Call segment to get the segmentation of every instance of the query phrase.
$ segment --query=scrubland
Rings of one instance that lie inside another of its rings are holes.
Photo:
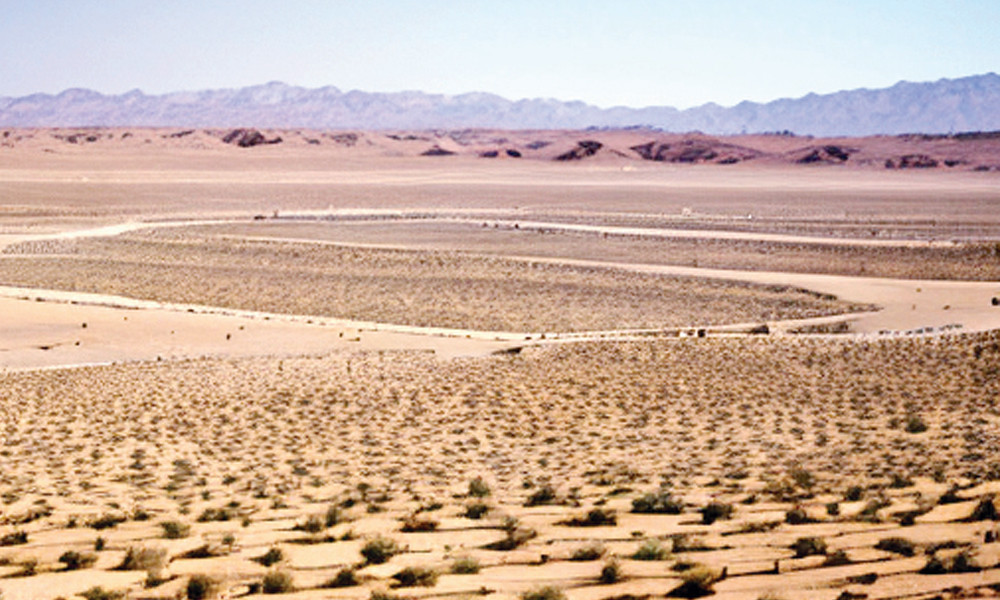
[[[2,588],[15,595],[33,580],[81,593],[92,581],[142,597],[181,594],[193,574],[205,574],[218,588],[236,593],[265,589],[269,573],[284,573],[297,590],[320,589],[349,568],[356,582],[337,594],[358,598],[410,581],[400,595],[514,595],[553,584],[573,598],[662,595],[680,586],[689,569],[709,569],[707,585],[722,597],[836,597],[845,592],[897,598],[902,585],[919,596],[957,587],[987,593],[1000,582],[1000,559],[993,494],[1000,491],[996,450],[1000,445],[1000,336],[988,334],[896,339],[715,338],[562,345],[485,358],[442,361],[424,353],[345,353],[289,359],[203,360],[16,373],[0,376],[4,428],[3,515]],[[68,585],[67,551],[94,558]],[[144,552],[156,556],[130,566],[124,557]],[[276,564],[259,564],[269,552]]]
[[[13,247],[0,260],[0,282],[10,285],[112,294],[145,299],[294,314],[315,315],[398,324],[500,331],[565,331],[653,328],[753,322],[824,315],[865,308],[822,295],[780,286],[762,286],[716,280],[645,275],[621,270],[565,266],[451,252],[390,250],[296,243],[185,237],[155,233],[113,238],[62,242],[29,243]]]

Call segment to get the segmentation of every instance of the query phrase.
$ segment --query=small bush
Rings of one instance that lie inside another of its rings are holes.
[[[538,535],[533,529],[521,526],[516,518],[510,516],[504,520],[502,527],[506,534],[504,538],[486,545],[485,548],[498,551],[509,551],[521,546]]]
[[[190,525],[177,521],[162,521],[160,525],[163,531],[163,537],[167,539],[180,539],[188,537],[190,533]]]
[[[144,570],[153,573],[160,571],[167,565],[167,552],[165,548],[142,547],[129,547],[123,560],[117,568],[117,570],[129,571],[134,570]]]
[[[589,511],[585,517],[576,517],[560,523],[568,526],[579,527],[613,526],[617,524],[617,517],[614,511],[608,509],[594,508]]]
[[[680,514],[684,507],[682,502],[674,500],[669,492],[663,488],[657,491],[648,493],[632,501],[632,512],[643,514]]]
[[[968,551],[964,550],[956,555],[944,558],[934,555],[930,556],[924,566],[918,572],[921,574],[933,575],[951,573],[968,573],[981,571],[981,568],[975,562]]]
[[[70,550],[63,553],[58,560],[65,565],[65,570],[69,571],[88,568],[94,565],[97,560],[97,555],[89,553],[82,553]]]
[[[396,580],[398,587],[433,587],[437,584],[438,574],[435,570],[425,567],[407,567],[391,576]]]
[[[709,525],[720,519],[729,519],[734,511],[733,506],[729,504],[713,502],[704,507],[700,510],[703,524]]]
[[[522,593],[520,597],[522,600],[566,600],[565,594],[558,588],[551,586],[547,586],[545,587],[538,588]]]
[[[96,530],[102,530],[116,527],[119,524],[126,521],[128,519],[123,515],[106,514],[89,523],[88,526]]]
[[[580,562],[597,560],[604,556],[605,552],[604,547],[598,544],[591,544],[593,545],[584,546],[576,549],[569,558],[568,560]]]
[[[338,588],[353,587],[359,585],[359,581],[356,572],[353,568],[343,568],[332,578],[322,585],[325,588]]]
[[[416,514],[407,517],[401,528],[401,532],[429,532],[436,531],[439,525],[438,521],[428,517],[421,517]]]
[[[845,501],[852,502],[860,501],[864,494],[864,489],[860,486],[856,485],[850,487],[845,493],[844,497]]]
[[[667,593],[667,597],[692,598],[699,598],[704,596],[711,595],[715,593],[711,586],[719,580],[722,574],[715,570],[703,565],[697,565],[683,572],[682,576],[682,583],[676,588]]]
[[[927,431],[928,427],[927,425],[919,415],[910,415],[907,419],[907,421],[905,429],[907,433],[914,434],[918,434]]]
[[[316,534],[321,532],[325,529],[324,520],[318,515],[310,515],[302,522],[295,525],[294,530],[301,531],[312,534]]]
[[[126,593],[123,591],[114,591],[106,590],[100,586],[94,586],[79,594],[79,595],[87,600],[120,600],[126,597]]]
[[[966,520],[970,522],[978,521],[991,520],[995,521],[999,520],[997,510],[992,497],[987,496],[981,499],[971,514]]]
[[[224,507],[222,508],[207,508],[196,518],[197,522],[222,522],[231,520],[236,515],[229,509]]]
[[[668,551],[657,539],[649,538],[633,553],[632,558],[636,560],[651,561],[658,561],[665,560],[669,555]]]
[[[845,550],[840,549],[828,554],[822,565],[826,567],[831,567],[847,565],[852,563]]]
[[[473,557],[460,557],[455,560],[450,569],[451,573],[456,574],[478,574],[481,568],[479,561]]]
[[[489,487],[481,477],[476,477],[469,482],[468,490],[468,494],[470,497],[483,498],[488,496],[492,493]]]
[[[827,547],[826,543],[822,538],[814,537],[799,537],[796,541],[790,548],[795,552],[795,558],[801,558],[813,555],[825,555],[827,551]]]
[[[327,528],[332,527],[343,521],[343,517],[340,508],[335,505],[331,505],[327,510],[324,517],[324,523]]]
[[[186,596],[188,600],[205,600],[215,595],[217,591],[218,585],[216,581],[207,575],[201,574],[196,574],[189,577],[186,587]]]
[[[525,506],[530,507],[551,504],[555,502],[557,496],[554,489],[550,485],[545,485],[540,488],[531,494],[526,502]]]
[[[465,517],[474,520],[479,520],[489,512],[489,506],[482,502],[477,502],[467,506],[463,515]]]
[[[787,511],[785,515],[785,522],[791,525],[798,525],[813,522],[804,509],[797,506]]]
[[[368,541],[362,548],[360,552],[367,563],[372,564],[383,564],[400,552],[400,549],[394,540],[380,536]]]
[[[26,532],[22,531],[16,531],[3,535],[0,539],[0,546],[9,546],[26,544],[28,541],[28,536]]]
[[[623,574],[620,564],[614,560],[609,561],[603,566],[598,579],[600,583],[605,585],[617,583],[623,580]]]
[[[914,556],[915,552],[915,547],[914,543],[907,539],[900,537],[892,537],[879,540],[876,544],[874,548],[881,550],[897,554],[908,557]]]
[[[288,593],[294,590],[294,583],[291,574],[284,571],[271,571],[265,575],[261,583],[261,591],[265,594],[279,594]]]
[[[280,562],[284,559],[284,553],[280,548],[272,547],[264,554],[258,557],[251,558],[251,560],[265,567],[270,567]]]

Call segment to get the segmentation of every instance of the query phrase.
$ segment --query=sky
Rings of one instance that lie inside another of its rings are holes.
[[[582,101],[602,107],[663,105],[685,108],[713,101],[726,107],[747,99],[759,102],[846,89],[887,87],[901,80],[928,81],[1000,71],[1000,0],[841,0],[836,2],[803,0],[660,0],[572,0],[341,0],[0,0],[0,96],[18,96],[80,87],[117,95],[137,88],[146,93],[241,87],[275,81],[311,88],[327,86],[376,92],[412,90],[449,94],[483,91],[513,99],[542,98]]]

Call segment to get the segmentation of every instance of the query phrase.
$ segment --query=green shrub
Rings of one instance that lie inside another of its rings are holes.
[[[683,510],[683,503],[679,501],[674,500],[669,492],[663,488],[657,491],[648,493],[632,501],[632,512],[644,514],[680,514]]]
[[[478,574],[481,568],[479,561],[473,557],[467,557],[469,556],[457,558],[453,563],[450,570],[454,574]]]
[[[380,536],[367,541],[360,551],[367,563],[372,564],[383,564],[400,552],[400,549],[394,540]]]
[[[438,574],[435,570],[425,567],[407,567],[391,576],[396,580],[398,587],[433,587],[437,584]]]
[[[632,558],[636,560],[651,561],[658,561],[665,560],[669,555],[668,551],[659,540],[649,538],[633,553]]]
[[[261,583],[261,591],[265,594],[279,594],[288,593],[294,590],[294,583],[291,574],[284,571],[276,571],[269,572],[265,575]]]

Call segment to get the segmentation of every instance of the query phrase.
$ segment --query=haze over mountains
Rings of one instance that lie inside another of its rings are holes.
[[[842,136],[1000,130],[1000,75],[989,74],[919,83],[901,82],[884,89],[862,89],[761,103],[746,101],[728,108],[711,103],[684,110],[668,107],[629,108],[625,107],[601,108],[578,101],[565,102],[551,99],[528,99],[512,101],[490,93],[471,93],[451,96],[413,91],[393,93],[344,92],[332,86],[310,89],[274,82],[253,87],[147,95],[138,90],[119,95],[106,95],[86,89],[70,89],[56,95],[38,94],[17,98],[0,97],[0,126],[19,127],[98,126],[147,126],[313,128],[409,129],[442,128],[575,129],[602,127],[650,126],[673,132],[699,131],[715,135],[782,131],[823,136]]]

